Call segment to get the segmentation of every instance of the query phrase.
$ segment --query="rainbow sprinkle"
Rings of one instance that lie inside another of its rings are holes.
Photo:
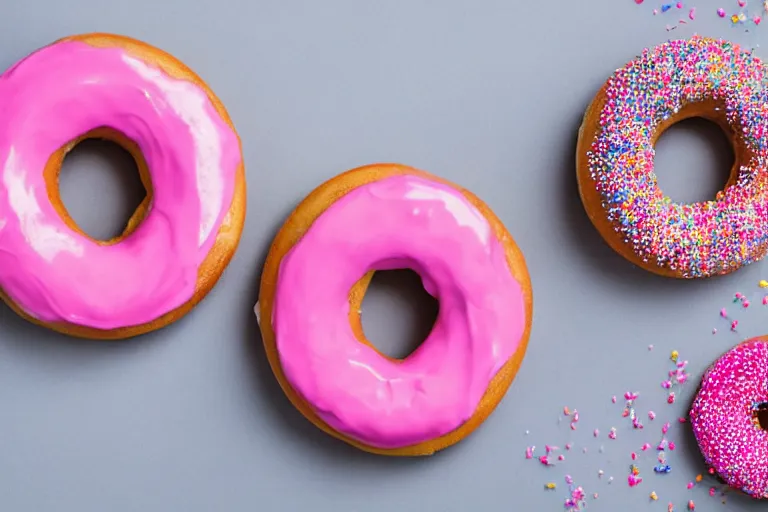
[[[682,277],[693,278],[724,274],[762,258],[768,247],[768,203],[765,170],[768,159],[768,91],[765,87],[768,83],[762,62],[750,53],[729,42],[696,36],[689,40],[675,40],[645,51],[610,78],[605,86],[605,100],[599,121],[600,129],[587,155],[589,170],[597,190],[601,195],[606,216],[624,240],[642,260],[677,272]],[[715,200],[689,204],[676,203],[664,195],[658,186],[654,168],[654,141],[662,124],[679,115],[687,105],[711,101],[713,118],[721,118],[736,132],[748,158],[741,162],[737,175],[724,191],[719,192]]]

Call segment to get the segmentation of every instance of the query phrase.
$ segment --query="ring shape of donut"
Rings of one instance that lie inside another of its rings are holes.
[[[696,37],[689,40],[675,40],[647,50],[613,74],[601,89],[587,110],[578,136],[577,169],[580,194],[589,218],[609,245],[635,265],[660,275],[679,278],[699,278],[726,274],[763,257],[768,249],[768,198],[766,194],[768,147],[768,94],[765,66],[757,57],[727,41]],[[659,136],[674,123],[690,117],[706,118],[718,124],[731,140],[736,160],[725,188],[712,200],[690,204],[674,203],[660,190],[654,170],[654,145]]]
[[[705,373],[690,412],[691,425],[698,445],[706,463],[730,486],[758,499],[768,498],[768,432],[761,426],[760,415],[768,409],[768,336],[761,336],[743,342],[721,356]]]
[[[106,34],[89,34],[62,39],[29,55],[0,76],[0,287],[3,299],[24,318],[66,334],[99,339],[125,338],[160,328],[180,318],[207,294],[231,259],[239,241],[245,214],[244,172],[239,139],[223,105],[197,75],[172,56],[137,40]],[[89,138],[109,139],[127,149],[135,159],[147,196],[128,222],[125,231],[113,240],[97,241],[84,234],[70,217],[59,196],[58,177],[64,155],[80,141]]]
[[[313,191],[290,216],[277,235],[266,260],[257,312],[270,365],[289,399],[316,427],[365,451],[389,455],[427,455],[455,443],[479,426],[498,404],[511,383],[524,356],[531,327],[532,309],[531,285],[523,256],[504,226],[484,203],[467,191],[424,172],[391,163],[358,168],[330,180]],[[419,348],[403,360],[387,358],[365,339],[359,314],[363,297],[374,271],[409,267],[420,275],[425,289],[439,301],[439,314],[431,333]]]

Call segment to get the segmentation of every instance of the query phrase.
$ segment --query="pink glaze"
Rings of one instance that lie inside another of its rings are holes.
[[[45,322],[67,322],[104,330],[150,322],[188,301],[194,294],[198,268],[211,248],[233,197],[235,173],[242,159],[237,136],[216,111],[204,91],[193,83],[175,79],[116,48],[96,48],[80,42],[59,42],[33,53],[0,76],[0,286],[28,315]],[[70,229],[57,214],[48,199],[42,171],[51,154],[70,141],[91,130],[103,126],[113,128],[139,144],[151,174],[154,197],[148,214],[136,231],[118,245],[102,246]]]
[[[354,189],[331,205],[281,261],[273,313],[273,323],[281,365],[289,382],[329,426],[367,445],[382,448],[404,447],[442,436],[459,427],[472,416],[493,377],[518,348],[525,330],[527,314],[522,289],[510,272],[504,249],[484,217],[461,193],[450,187],[415,176],[391,177]],[[431,333],[419,348],[400,363],[390,361],[356,339],[348,320],[350,288],[368,271],[409,267],[420,274],[426,291],[440,300],[439,316]]]
[[[752,339],[735,347],[720,357],[704,375],[700,389],[693,403],[690,414],[691,424],[698,444],[706,463],[724,480],[731,486],[757,498],[768,498],[768,432],[753,422],[753,409],[768,400],[768,343],[760,339]]]

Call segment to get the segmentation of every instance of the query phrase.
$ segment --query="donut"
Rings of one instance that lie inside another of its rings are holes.
[[[496,407],[510,385],[523,359],[531,329],[532,297],[530,280],[523,255],[501,222],[483,202],[468,191],[422,171],[396,164],[377,164],[354,169],[323,183],[301,202],[279,231],[266,258],[256,310],[269,363],[280,385],[294,406],[311,422],[328,434],[370,453],[399,456],[428,455],[456,443],[478,427]],[[374,271],[409,268],[420,274],[425,290],[440,302],[436,323],[424,343],[404,360],[383,356],[364,336],[360,315],[363,297]]]
[[[608,245],[635,265],[662,276],[692,279],[726,274],[763,257],[768,249],[768,207],[766,203],[766,178],[768,97],[765,66],[757,57],[730,42],[696,36],[689,40],[673,40],[646,51],[610,76],[586,111],[577,142],[577,174],[579,191],[587,214]],[[717,123],[728,136],[734,148],[735,161],[724,189],[712,200],[689,204],[675,203],[660,190],[654,170],[654,145],[661,134],[674,123],[692,117],[701,117]]]
[[[704,374],[700,388],[693,402],[690,413],[691,425],[698,445],[706,463],[730,486],[758,499],[768,498],[768,430],[768,416],[763,415],[768,411],[768,336],[761,336],[743,342],[722,355]]]
[[[112,34],[86,34],[61,39],[27,56],[0,75],[0,296],[12,309],[27,320],[65,334],[84,338],[113,339],[130,337],[158,329],[182,317],[212,289],[232,257],[240,239],[245,213],[245,182],[240,140],[223,105],[202,80],[176,58],[143,42]],[[109,139],[126,149],[134,158],[147,195],[118,237],[103,242],[86,235],[70,217],[59,195],[58,178],[64,156],[83,139]]]

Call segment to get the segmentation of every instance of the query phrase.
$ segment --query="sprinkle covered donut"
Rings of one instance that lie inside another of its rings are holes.
[[[223,105],[197,75],[170,55],[139,41],[109,34],[90,34],[65,38],[31,54],[0,75],[0,296],[23,318],[67,334],[91,338],[125,338],[160,328],[183,316],[210,291],[229,262],[239,242],[245,215],[244,171],[239,139]],[[59,196],[58,177],[64,155],[82,140],[90,138],[109,139],[126,148],[134,158],[147,194],[121,235],[110,241],[97,241],[84,234],[70,217]]]
[[[316,427],[365,451],[388,455],[426,455],[454,444],[478,427],[499,403],[513,379],[525,353],[532,319],[531,285],[523,256],[506,229],[485,204],[467,191],[424,172],[400,165],[384,164],[357,168],[334,178],[317,188],[295,209],[276,236],[266,261],[256,311],[271,368],[290,400]],[[363,335],[360,312],[364,294],[374,271],[410,267],[421,276],[425,289],[440,302],[438,318],[425,342],[404,360],[392,359],[378,352]]]
[[[756,56],[727,41],[695,37],[689,40],[671,41],[647,50],[612,75],[599,92],[587,110],[580,130],[577,154],[577,169],[580,194],[588,216],[609,245],[634,264],[660,275],[681,278],[698,278],[726,274],[763,257],[768,249],[768,210],[766,192],[766,168],[768,125],[768,96],[765,66]],[[726,133],[734,146],[735,162],[725,188],[713,200],[690,204],[673,203],[659,188],[654,170],[654,143],[671,124],[690,117],[702,117],[715,121]]]
[[[768,412],[768,336],[761,336],[741,343],[723,355],[705,372],[701,385],[690,412],[691,424],[698,444],[706,463],[729,485],[755,498],[768,498],[768,430],[768,419],[761,427],[762,412]]]

